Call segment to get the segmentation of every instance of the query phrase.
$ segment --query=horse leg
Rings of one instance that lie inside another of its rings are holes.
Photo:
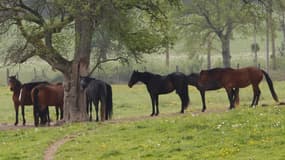
[[[24,107],[26,106],[22,105],[21,104],[21,109],[23,122],[24,127],[26,122],[25,117],[25,110],[24,112],[25,108]]]
[[[159,102],[158,99],[159,101],[159,96],[157,95],[156,94],[155,98],[156,112],[156,114],[154,115],[158,116],[159,114],[159,107],[158,104],[159,106]]]
[[[152,112],[150,116],[154,116],[155,112],[155,99],[153,95],[150,95],[151,99],[152,107]]]
[[[107,120],[106,119],[106,113],[105,115],[106,107],[106,103],[104,99],[102,98],[101,97],[100,104],[100,113],[101,121]]]
[[[58,110],[59,106],[55,106],[56,115],[56,119],[58,122],[59,118],[59,108]]]
[[[257,89],[257,96],[255,104],[257,107],[258,104],[261,92],[259,88],[260,87],[257,87],[258,91]]]
[[[18,123],[18,117],[19,105],[15,104],[14,103],[15,114],[16,118],[15,116],[15,121],[14,125],[16,126]]]
[[[239,105],[240,100],[239,97],[239,88],[235,88],[234,93],[234,99],[235,97],[234,101],[235,105]]]
[[[230,109],[231,109],[235,108],[233,98],[233,92],[231,88],[226,88],[227,93],[230,104],[229,110]]]
[[[183,94],[180,94],[178,93],[179,96],[181,101],[181,109],[180,113],[184,113],[184,101]]]
[[[63,118],[63,106],[60,106],[60,120],[64,119]]]
[[[260,96],[261,91],[260,90],[258,86],[254,86],[253,88],[255,96],[255,101],[253,103],[254,106],[257,106],[258,104],[258,103]]]
[[[98,122],[99,121],[99,117],[98,113],[99,109],[98,107],[99,103],[98,99],[97,102],[94,103],[96,114],[96,121]],[[90,115],[91,113],[90,117],[91,115],[91,121],[92,119],[92,109],[90,109]],[[91,108],[93,107],[91,106],[90,106]]]
[[[253,90],[253,97],[252,102],[250,106],[252,107],[256,104],[255,103],[257,96],[255,86],[252,86]]]
[[[50,107],[46,106],[46,114],[48,125],[49,127],[50,125],[51,120],[50,119],[49,108]]]
[[[205,91],[204,90],[200,90],[199,89],[202,100],[203,108],[202,107],[202,112],[205,112],[206,108],[205,97]]]

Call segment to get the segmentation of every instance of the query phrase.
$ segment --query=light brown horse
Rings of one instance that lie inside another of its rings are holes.
[[[46,108],[48,106],[54,106],[60,109],[60,119],[64,118],[63,117],[63,105],[64,91],[63,86],[60,82],[59,84],[52,84],[44,85],[46,84],[36,86],[32,91],[31,94],[34,107],[34,118],[35,126],[38,126],[39,122],[39,117],[45,114]],[[47,113],[46,117],[47,115],[48,122],[50,122],[49,113]]]
[[[237,88],[243,88],[252,85],[254,96],[253,94],[253,98],[251,106],[259,105],[258,104],[259,99],[261,92],[259,86],[259,84],[262,80],[264,75],[268,85],[273,98],[276,102],[278,102],[278,98],[273,86],[273,83],[271,79],[267,73],[263,70],[255,67],[245,67],[247,68],[235,69],[229,68],[225,68],[217,70],[215,69],[207,70],[203,70],[200,72],[199,85],[204,87],[208,87],[205,85],[208,85],[210,81],[212,81],[217,84],[221,86],[226,90],[230,104],[230,109],[235,108],[234,103],[235,99],[234,95],[236,95],[235,91],[232,89]]]

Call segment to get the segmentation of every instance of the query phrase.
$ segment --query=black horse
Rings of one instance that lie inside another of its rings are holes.
[[[216,81],[217,78],[214,76],[211,77],[211,81],[207,81],[209,82],[203,86],[199,85],[200,74],[196,73],[191,73],[191,74],[187,76],[188,84],[194,86],[199,90],[202,100],[202,106],[203,104],[202,112],[205,112],[206,108],[205,97],[205,91],[210,90],[215,90],[223,88],[223,87],[220,82]],[[240,103],[239,102],[239,88],[235,88],[237,89],[233,89],[232,91],[234,94],[234,99],[236,104]],[[210,70],[217,72],[222,71],[222,69],[220,68],[215,68]]]
[[[164,94],[169,93],[175,90],[176,90],[176,92],[179,96],[182,102],[181,107],[181,113],[184,113],[184,108],[185,110],[188,106],[189,102],[188,88],[187,77],[183,73],[177,72],[169,74],[165,76],[160,76],[162,75],[155,74],[148,72],[143,72],[133,71],[129,82],[128,85],[130,88],[135,84],[140,81],[144,83],[146,86],[152,101],[152,111],[151,116],[158,115],[159,113],[159,109],[158,104],[159,94]]]
[[[113,111],[112,93],[112,89],[110,85],[106,82],[89,77],[80,77],[80,84],[83,89],[85,89],[86,93],[87,114],[89,114],[89,119],[91,122],[92,118],[92,101],[95,106],[96,114],[96,121],[99,121],[98,110],[100,109],[98,108],[99,100],[101,105],[100,110],[101,121],[111,119]]]

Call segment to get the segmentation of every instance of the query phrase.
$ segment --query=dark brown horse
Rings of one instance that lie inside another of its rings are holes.
[[[21,106],[22,117],[23,121],[23,125],[25,125],[26,121],[25,116],[25,105],[32,105],[31,92],[32,89],[36,86],[40,84],[46,84],[49,82],[34,82],[22,84],[16,77],[17,76],[11,76],[9,77],[8,78],[8,84],[9,86],[11,91],[13,91],[13,95],[12,98],[14,104],[15,114],[16,115],[15,118],[16,119],[14,124],[17,125],[18,123],[18,116],[19,106]],[[44,123],[46,122],[42,122],[40,123]]]
[[[229,68],[225,68],[217,70],[214,69],[210,70],[203,70],[200,72],[199,85],[206,88],[209,87],[210,81],[214,81],[217,85],[222,86],[226,90],[230,104],[230,109],[234,108],[235,107],[234,103],[235,99],[234,96],[235,94],[233,89],[236,88],[243,88],[252,85],[254,96],[253,94],[253,99],[251,105],[251,106],[255,106],[259,104],[258,103],[261,91],[260,92],[259,84],[262,80],[264,75],[268,85],[273,98],[276,102],[278,102],[278,98],[273,86],[273,82],[269,76],[265,71],[255,67],[245,67],[247,68],[235,69]]]
[[[200,86],[198,83],[198,82],[200,78],[200,74],[196,73],[191,73],[191,74],[187,76],[188,84],[194,86],[199,90],[202,100],[202,111],[203,113],[206,109],[205,96],[205,92],[209,90],[216,90],[222,88],[224,87],[214,79],[217,79],[217,77],[213,76],[209,77],[212,79],[206,82],[209,83],[204,85],[205,86]],[[235,93],[234,96],[235,104],[239,104],[239,87],[232,91]],[[220,72],[218,71],[223,69],[221,68],[216,68],[211,70],[215,71]]]
[[[151,116],[158,115],[159,113],[159,109],[158,104],[159,94],[166,94],[176,90],[176,92],[179,96],[182,102],[181,105],[181,113],[184,113],[184,108],[185,110],[188,106],[189,102],[188,88],[187,77],[183,73],[177,72],[169,74],[165,76],[160,76],[162,75],[155,74],[148,72],[143,72],[133,71],[129,82],[128,85],[130,88],[135,84],[140,81],[143,82],[146,86],[152,101],[152,111]]]
[[[45,112],[47,109],[48,111],[47,106],[55,106],[55,107],[60,109],[60,119],[64,118],[63,117],[63,106],[64,92],[63,85],[61,84],[41,84],[32,89],[31,94],[34,107],[34,120],[35,126],[38,126],[39,122],[39,117],[45,114]],[[49,113],[47,113],[46,117],[47,115],[48,122],[50,122]]]

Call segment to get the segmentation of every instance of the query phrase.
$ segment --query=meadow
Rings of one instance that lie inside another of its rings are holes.
[[[189,86],[191,104],[184,115],[179,114],[180,106],[180,102],[178,96],[174,93],[160,96],[160,109],[161,115],[157,117],[148,117],[151,112],[150,99],[144,85],[136,85],[131,89],[124,85],[113,85],[114,116],[112,121],[102,123],[90,122],[66,124],[61,126],[45,127],[29,127],[25,128],[21,127],[21,115],[20,118],[20,126],[11,130],[0,130],[0,159],[8,160],[13,159],[43,159],[44,154],[49,145],[69,135],[74,135],[73,139],[60,146],[55,155],[56,159],[151,159],[247,159],[255,160],[262,159],[285,159],[285,141],[284,137],[285,131],[284,127],[285,121],[285,110],[284,106],[277,106],[270,95],[268,87],[264,80],[261,85],[261,92],[260,105],[256,108],[248,108],[252,98],[251,86],[240,91],[241,102],[240,106],[233,110],[227,110],[228,106],[228,102],[224,89],[206,92],[206,98],[208,109],[205,113],[201,113],[201,100],[198,91],[193,87]],[[0,125],[12,125],[14,122],[14,111],[11,99],[12,94],[7,87],[0,87],[0,99],[1,103],[0,112]],[[274,81],[275,88],[281,102],[285,100],[285,82],[281,81]],[[32,111],[30,106],[26,106],[26,117],[28,125],[33,125]],[[55,119],[55,112],[51,108],[51,113],[52,119]]]

